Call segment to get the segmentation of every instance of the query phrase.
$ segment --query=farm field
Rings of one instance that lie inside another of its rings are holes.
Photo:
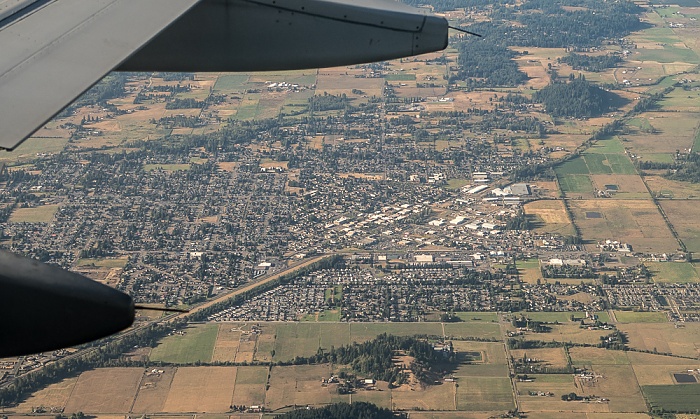
[[[114,413],[126,412],[130,410],[143,374],[143,368],[110,368],[92,370],[81,374],[65,406],[66,412]]]
[[[643,386],[642,389],[652,408],[658,408],[672,412],[677,411],[681,412],[696,411],[700,410],[700,385],[654,385],[652,386]]]
[[[533,231],[552,232],[557,232],[564,234],[572,232],[571,221],[568,217],[563,202],[559,200],[540,200],[529,202],[524,205],[524,211],[530,219],[530,223],[534,225]]]
[[[227,412],[231,404],[236,379],[237,367],[179,367],[176,372],[162,410],[170,413],[188,412]]]
[[[698,203],[691,200],[664,200],[659,203],[664,210],[669,220],[674,227],[679,236],[690,252],[700,252],[700,221],[697,216],[697,211]]]
[[[634,247],[634,251],[651,252],[672,252],[679,246],[652,200],[623,200],[597,199],[595,200],[571,200],[569,204],[574,217],[574,221],[579,228],[583,239],[591,243],[609,239],[623,239]]]
[[[669,353],[682,356],[697,357],[700,353],[697,337],[700,333],[700,325],[691,323],[687,323],[680,327],[676,328],[673,323],[635,323],[631,324],[618,324],[618,329],[627,334],[629,342],[628,345],[633,348],[652,352],[656,351],[660,353]]]
[[[150,358],[153,361],[159,361],[180,364],[194,363],[198,361],[207,362],[211,362],[219,328],[218,324],[205,324],[203,325],[190,326],[185,329],[183,335],[178,334],[170,336],[162,340],[160,344],[151,351]]]

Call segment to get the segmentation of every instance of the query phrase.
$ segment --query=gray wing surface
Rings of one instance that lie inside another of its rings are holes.
[[[69,103],[194,5],[199,0],[55,0],[47,2],[33,2],[28,6],[33,8],[25,13],[16,12],[5,18],[4,25],[0,30],[0,136],[0,148],[12,149]]]
[[[246,71],[281,70],[337,66],[403,57],[444,49],[447,45],[448,25],[445,19],[391,0],[0,0],[0,148],[13,149],[74,99],[113,69],[125,71]]]

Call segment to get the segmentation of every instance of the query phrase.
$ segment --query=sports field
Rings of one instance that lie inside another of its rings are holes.
[[[12,223],[28,222],[29,223],[47,223],[51,222],[55,214],[58,209],[59,205],[43,205],[41,206],[26,208],[18,208],[13,211],[9,221]]]

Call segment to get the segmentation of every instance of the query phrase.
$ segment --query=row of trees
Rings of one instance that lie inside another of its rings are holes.
[[[339,403],[333,404],[319,408],[305,409],[299,409],[277,416],[278,419],[398,419],[407,418],[406,413],[393,412],[389,409],[379,407],[373,404],[365,402],[355,402],[351,404],[345,403]]]

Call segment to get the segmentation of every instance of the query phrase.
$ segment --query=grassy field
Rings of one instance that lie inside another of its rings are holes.
[[[685,262],[645,262],[645,264],[653,274],[653,278],[655,282],[685,283],[694,282],[700,282],[700,278],[695,268],[692,264]]]
[[[173,335],[166,338],[160,342],[158,346],[151,351],[150,357],[151,361],[181,364],[193,363],[198,361],[207,362],[211,362],[219,328],[217,324],[205,324],[201,325],[191,326],[184,329],[185,335]]]
[[[168,172],[185,171],[190,169],[190,164],[186,163],[184,164],[144,164],[144,170],[147,171],[162,170]]]
[[[249,78],[249,74],[226,74],[218,77],[214,86],[214,91],[235,91],[239,90],[243,88],[247,82]]]
[[[115,258],[98,258],[100,259],[87,258],[77,259],[75,266],[92,266],[108,268],[123,268],[128,262],[129,257],[125,257]]]
[[[561,187],[562,192],[569,194],[593,193],[593,186],[590,178],[588,175],[568,174],[563,175],[558,175],[558,179]]]
[[[32,223],[47,223],[51,222],[55,214],[58,209],[59,205],[45,205],[32,208],[18,208],[13,211],[8,222],[15,223],[25,222]]]
[[[697,217],[697,201],[691,200],[665,200],[660,203],[670,221],[674,226],[677,232],[689,251],[694,252],[700,252],[700,222]]]
[[[623,311],[616,310],[614,313],[616,318],[619,323],[661,323],[668,322],[668,317],[665,312],[645,312]]]

